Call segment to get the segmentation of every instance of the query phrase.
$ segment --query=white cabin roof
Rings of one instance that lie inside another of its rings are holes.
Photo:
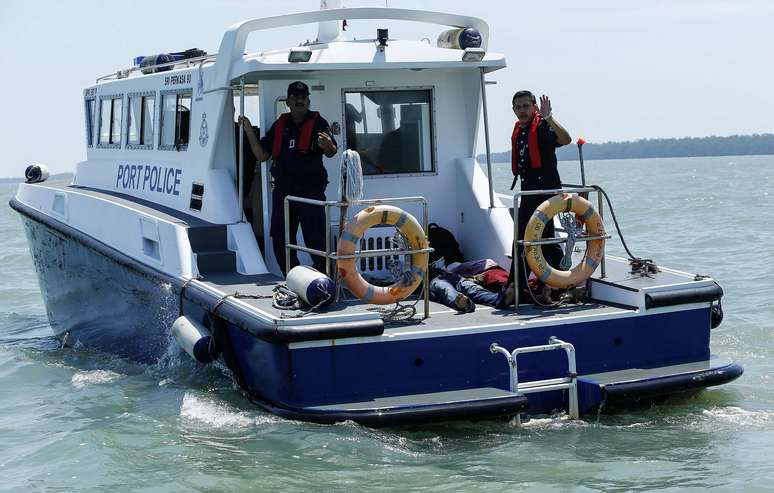
[[[270,72],[261,78],[272,78],[271,72],[296,72],[369,69],[412,69],[483,68],[487,73],[507,66],[504,54],[486,52],[482,61],[462,62],[463,50],[436,47],[431,41],[390,39],[387,47],[380,51],[375,39],[357,40],[343,40],[324,43],[314,43],[304,46],[313,52],[309,62],[289,62],[288,57],[291,47],[245,54],[245,47],[249,33],[263,30],[307,24],[358,19],[415,21],[455,28],[471,27],[478,30],[482,38],[481,49],[486,50],[488,46],[489,30],[488,24],[480,18],[438,12],[389,8],[342,8],[307,12],[247,20],[231,26],[224,35],[217,54],[160,65],[171,66],[171,70],[185,69],[193,66],[206,65],[209,72],[214,72],[214,77],[208,77],[207,90],[218,90],[227,86],[243,75],[255,72]],[[142,76],[139,67],[133,67],[98,78],[97,83],[119,79]]]
[[[390,40],[383,52],[378,49],[374,40],[334,42],[308,46],[313,52],[309,62],[291,63],[287,61],[290,48],[250,54],[244,53],[248,35],[253,32],[270,29],[313,23],[361,19],[395,20],[421,22],[456,28],[472,27],[478,30],[482,38],[481,49],[486,50],[488,46],[489,30],[488,24],[480,18],[429,11],[387,8],[346,8],[315,11],[249,20],[238,23],[229,28],[224,35],[216,59],[215,79],[207,89],[212,89],[229,85],[235,78],[247,73],[261,70],[291,71],[394,68],[417,68],[485,67],[486,71],[496,70],[505,66],[505,55],[487,53],[482,62],[462,62],[462,50],[438,48],[422,41]]]
[[[330,70],[387,69],[475,68],[484,66],[486,73],[506,66],[504,54],[487,53],[481,62],[462,62],[462,50],[439,48],[422,41],[408,40],[390,40],[384,51],[380,51],[373,40],[366,41],[343,41],[307,46],[313,51],[309,62],[297,63],[288,62],[289,49],[283,49],[247,54],[232,64],[231,71],[231,79],[253,72],[269,72],[273,71],[292,72],[326,71]]]

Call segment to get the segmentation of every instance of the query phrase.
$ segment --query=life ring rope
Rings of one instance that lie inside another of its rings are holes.
[[[569,288],[579,285],[591,276],[600,264],[604,253],[604,238],[606,234],[602,218],[589,201],[582,197],[575,194],[562,193],[554,196],[540,204],[531,217],[527,225],[524,236],[525,255],[529,266],[541,282],[556,288]],[[569,271],[557,270],[547,263],[541,249],[541,245],[532,243],[540,240],[546,225],[560,212],[574,212],[577,219],[586,225],[588,235],[593,238],[587,241],[584,259],[577,265]]]
[[[427,237],[423,229],[412,215],[397,207],[386,205],[370,206],[358,213],[345,227],[338,237],[337,256],[350,256],[355,254],[362,237],[370,227],[378,225],[390,225],[398,229],[408,242],[412,260],[412,268],[409,276],[400,279],[390,286],[385,287],[372,285],[366,281],[358,270],[355,258],[341,258],[337,260],[337,274],[351,292],[357,297],[367,303],[380,304],[392,304],[400,301],[412,294],[423,280],[428,268],[429,248]]]

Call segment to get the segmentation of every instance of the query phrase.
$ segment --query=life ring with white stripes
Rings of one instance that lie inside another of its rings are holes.
[[[406,237],[411,250],[419,250],[428,248],[428,241],[421,226],[411,214],[397,207],[386,205],[370,206],[358,213],[345,227],[338,240],[337,255],[350,255],[354,254],[364,233],[368,228],[378,225],[392,225]],[[356,267],[356,259],[352,258],[337,260],[337,269],[339,277],[355,296],[367,303],[378,304],[391,304],[406,298],[419,286],[423,278],[422,274],[427,272],[429,254],[425,252],[412,254],[412,265],[419,268],[410,274],[410,283],[405,278],[387,287],[375,286],[365,280]]]
[[[541,239],[545,227],[559,212],[574,212],[578,220],[586,226],[588,236],[602,236],[606,234],[602,218],[589,201],[575,194],[562,193],[554,196],[540,204],[531,217],[527,225],[524,236],[524,241],[536,241]],[[571,288],[582,283],[591,276],[601,262],[604,251],[604,239],[595,239],[587,242],[585,254],[583,260],[568,272],[555,269],[547,263],[539,245],[525,246],[525,253],[527,261],[530,268],[541,281],[550,286],[558,288]]]

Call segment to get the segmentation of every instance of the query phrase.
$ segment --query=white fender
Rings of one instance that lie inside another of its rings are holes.
[[[324,306],[332,302],[335,297],[335,286],[333,281],[329,277],[313,268],[305,265],[298,265],[289,271],[286,279],[287,287],[311,306]]]
[[[172,326],[172,332],[179,346],[195,360],[198,362],[206,364],[212,362],[213,358],[209,350],[211,335],[209,331],[204,327],[185,316],[181,316],[175,320]]]

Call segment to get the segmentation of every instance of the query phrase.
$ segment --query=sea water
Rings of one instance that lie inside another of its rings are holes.
[[[607,189],[621,228],[631,253],[683,271],[713,275],[725,289],[723,325],[712,332],[712,352],[728,355],[746,367],[744,375],[735,382],[685,398],[673,398],[659,406],[573,421],[563,416],[531,420],[519,426],[503,421],[449,423],[378,431],[354,424],[321,425],[285,420],[262,411],[243,398],[221,367],[196,365],[170,343],[169,353],[154,365],[144,365],[81,348],[62,350],[52,337],[19,216],[6,205],[16,185],[0,184],[0,374],[0,491],[357,491],[361,490],[500,491],[771,491],[774,485],[774,241],[774,156],[597,161],[585,163],[587,180]],[[493,166],[497,192],[507,193],[511,182],[509,164],[497,163]],[[562,162],[559,169],[565,182],[580,182],[577,162]],[[619,242],[609,241],[610,254],[624,255]],[[614,228],[607,209],[607,229]]]

